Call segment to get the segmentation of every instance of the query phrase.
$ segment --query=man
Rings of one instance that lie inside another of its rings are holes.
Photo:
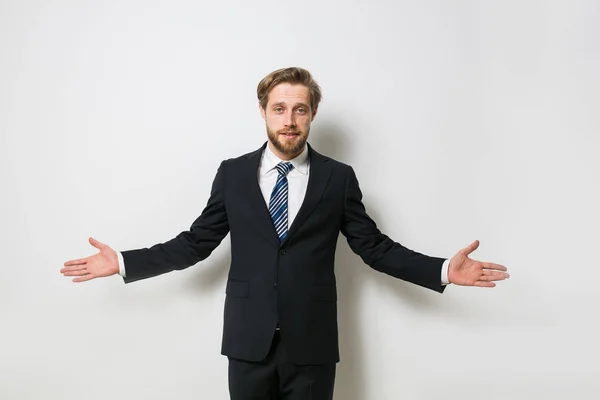
[[[117,253],[108,246],[90,238],[90,243],[101,251],[96,255],[66,262],[61,272],[79,282],[119,273],[127,283],[190,266],[208,257],[226,235],[230,232],[232,257],[226,292],[222,354],[229,356],[229,389],[232,400],[258,399],[315,400],[332,400],[336,364],[339,360],[336,291],[334,260],[337,239],[340,232],[344,233],[352,250],[374,269],[441,293],[448,283],[489,287],[508,277],[505,266],[472,260],[467,256],[478,247],[478,240],[448,260],[427,256],[408,249],[382,234],[365,211],[357,179],[351,167],[320,154],[307,144],[311,123],[316,116],[321,96],[320,88],[308,71],[300,68],[287,68],[272,72],[259,83],[257,91],[260,111],[266,123],[268,141],[259,149],[238,158],[223,161],[218,169],[207,205],[188,231],[183,232],[170,241],[147,248]]]

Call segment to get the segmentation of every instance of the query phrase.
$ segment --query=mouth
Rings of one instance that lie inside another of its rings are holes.
[[[292,138],[300,135],[298,134],[300,133],[292,132],[280,132],[280,136],[281,135],[287,138]]]

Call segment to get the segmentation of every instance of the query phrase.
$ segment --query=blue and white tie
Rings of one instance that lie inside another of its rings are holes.
[[[284,240],[288,231],[288,185],[287,174],[294,168],[292,164],[288,162],[280,162],[276,167],[279,173],[276,184],[272,192],[269,205],[269,212],[273,221],[274,225],[280,241]]]

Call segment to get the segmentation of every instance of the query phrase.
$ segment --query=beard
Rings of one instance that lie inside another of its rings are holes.
[[[278,151],[292,158],[299,154],[305,146],[309,133],[310,128],[305,132],[295,129],[282,129],[278,131],[270,130],[268,126],[267,127],[268,139]],[[282,135],[283,132],[291,132],[297,135],[293,138],[287,138]]]

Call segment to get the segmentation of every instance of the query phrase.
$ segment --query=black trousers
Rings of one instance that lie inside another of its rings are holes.
[[[274,335],[273,343],[268,355],[262,362],[252,362],[240,360],[229,357],[229,388],[231,400],[332,400],[335,376],[336,364],[314,365],[295,365],[288,360],[281,340],[285,340],[278,329]]]

